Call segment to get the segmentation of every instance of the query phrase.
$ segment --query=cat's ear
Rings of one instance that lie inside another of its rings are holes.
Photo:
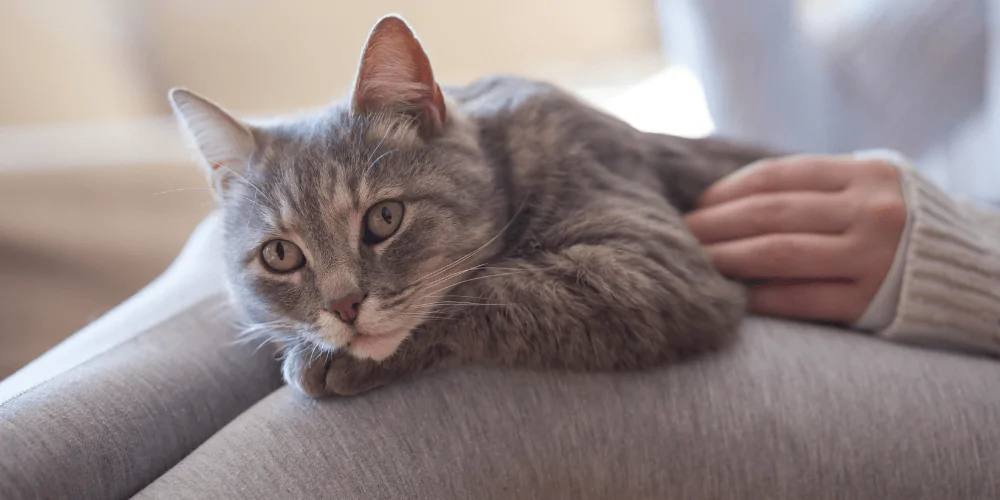
[[[354,112],[360,114],[383,112],[407,114],[416,118],[423,135],[432,136],[440,132],[446,120],[445,103],[439,86],[435,81],[429,60],[420,43],[406,22],[400,17],[390,15],[380,19],[371,31],[362,54],[351,104]]]
[[[255,148],[253,135],[247,126],[230,115],[216,104],[186,89],[174,88],[167,94],[179,122],[189,139],[198,150],[203,161],[211,185],[217,189],[226,189],[226,179],[233,175],[244,176]]]

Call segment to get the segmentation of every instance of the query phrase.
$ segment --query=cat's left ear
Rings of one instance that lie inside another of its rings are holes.
[[[175,88],[168,93],[169,99],[182,128],[199,152],[211,185],[218,191],[225,191],[228,181],[232,176],[245,176],[255,148],[255,140],[248,126],[230,115],[219,106],[205,98],[185,89]]]
[[[380,19],[369,35],[361,59],[351,104],[354,112],[360,114],[383,112],[406,114],[417,119],[422,135],[429,137],[440,133],[446,119],[445,104],[441,90],[434,78],[429,60],[419,41],[405,21],[399,17],[390,15]]]

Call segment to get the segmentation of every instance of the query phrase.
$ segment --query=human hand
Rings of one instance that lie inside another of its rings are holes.
[[[859,319],[880,287],[891,266],[906,222],[907,212],[898,169],[883,160],[825,156],[793,156],[762,161],[746,167],[717,182],[703,194],[696,209],[685,217],[688,227],[705,247],[718,270],[725,275],[749,282],[749,309],[756,313],[782,317],[852,324]]]

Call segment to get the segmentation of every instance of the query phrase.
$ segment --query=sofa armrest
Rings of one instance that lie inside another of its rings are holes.
[[[159,476],[236,416],[282,384],[273,350],[238,343],[233,326],[235,314],[228,304],[219,270],[221,261],[217,251],[218,219],[211,216],[196,232],[171,268],[143,291],[0,384],[0,498],[120,498],[130,496]]]
[[[197,227],[174,262],[163,274],[132,297],[51,349],[15,373],[0,382],[0,404],[37,385],[89,360],[174,317],[183,315],[188,309],[203,301],[224,293],[221,251],[221,214],[213,213]]]

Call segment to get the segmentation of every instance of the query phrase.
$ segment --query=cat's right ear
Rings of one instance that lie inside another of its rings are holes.
[[[254,139],[249,127],[233,117],[216,104],[186,89],[176,88],[170,90],[168,96],[182,129],[199,152],[211,186],[218,191],[226,190],[227,180],[232,176],[244,176],[255,148]]]
[[[421,44],[407,23],[400,16],[388,15],[379,20],[372,30],[363,50],[356,79],[355,88],[351,99],[352,111],[361,115],[385,111],[411,116],[416,119],[422,134],[428,137],[439,134],[446,120],[446,109],[443,94],[433,75],[429,59]]]

